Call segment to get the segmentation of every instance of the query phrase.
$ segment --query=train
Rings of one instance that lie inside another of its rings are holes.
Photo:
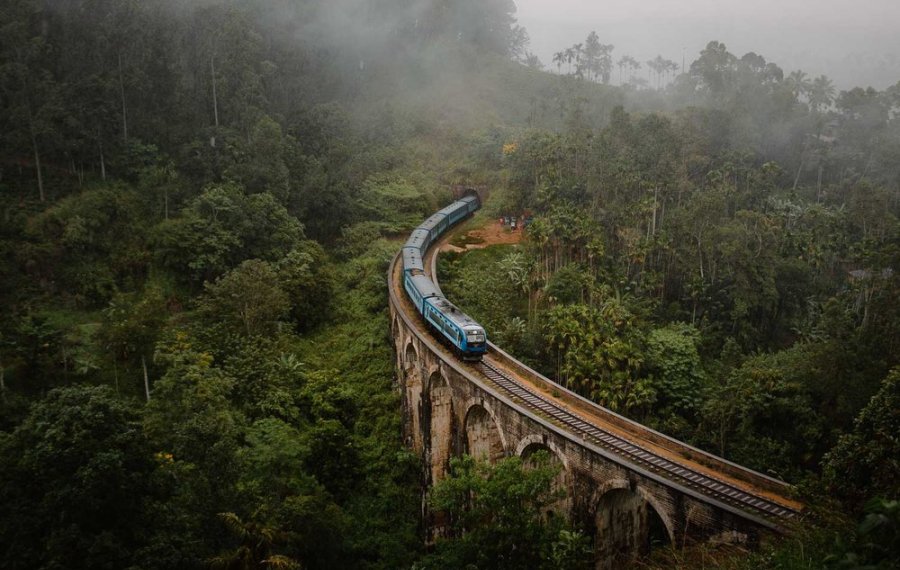
[[[428,218],[411,233],[402,250],[404,290],[419,314],[437,337],[453,347],[454,351],[465,361],[480,361],[487,350],[487,336],[484,328],[445,298],[431,279],[425,274],[423,261],[427,250],[437,239],[457,223],[471,214],[481,206],[477,194],[469,194],[438,211]]]

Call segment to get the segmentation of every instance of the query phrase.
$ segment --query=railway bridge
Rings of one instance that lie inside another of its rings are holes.
[[[402,291],[400,264],[396,258],[389,269],[390,313],[399,389],[402,395],[404,438],[424,462],[423,484],[426,489],[447,475],[450,458],[464,453],[492,461],[514,455],[524,457],[543,449],[562,468],[555,484],[566,490],[566,497],[554,509],[594,535],[597,569],[618,567],[625,561],[648,553],[651,544],[699,542],[756,544],[763,535],[782,532],[798,517],[802,506],[790,497],[790,488],[784,483],[686,445],[596,405],[545,378],[493,345],[482,363],[464,363],[433,338]],[[443,530],[426,514],[430,539]],[[437,284],[434,269],[437,244],[425,262]]]

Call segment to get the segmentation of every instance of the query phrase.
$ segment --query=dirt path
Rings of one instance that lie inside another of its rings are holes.
[[[440,251],[444,251],[459,252],[476,249],[482,249],[494,245],[517,244],[524,240],[524,232],[520,229],[512,230],[502,224],[497,220],[493,220],[486,225],[480,228],[470,230],[458,238],[455,238],[451,241],[461,241],[466,242],[464,246],[460,247],[447,242],[441,246]]]

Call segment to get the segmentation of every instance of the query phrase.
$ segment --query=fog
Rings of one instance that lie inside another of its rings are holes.
[[[596,30],[602,43],[615,45],[614,60],[628,53],[643,62],[659,54],[680,64],[683,56],[688,67],[710,39],[721,41],[738,57],[752,51],[781,66],[785,72],[801,69],[811,76],[826,74],[839,90],[857,86],[872,86],[881,90],[900,81],[900,3],[896,0],[865,0],[854,2],[845,0],[644,0],[640,3],[623,0],[516,0],[519,23],[527,28],[531,39],[531,49],[549,69],[556,70],[551,62],[553,53],[583,40],[591,30]]]

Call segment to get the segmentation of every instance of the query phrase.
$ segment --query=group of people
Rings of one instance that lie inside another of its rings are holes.
[[[524,228],[528,226],[532,219],[532,215],[525,213],[519,216],[503,216],[498,219],[500,224],[509,228],[514,231],[520,228]]]

